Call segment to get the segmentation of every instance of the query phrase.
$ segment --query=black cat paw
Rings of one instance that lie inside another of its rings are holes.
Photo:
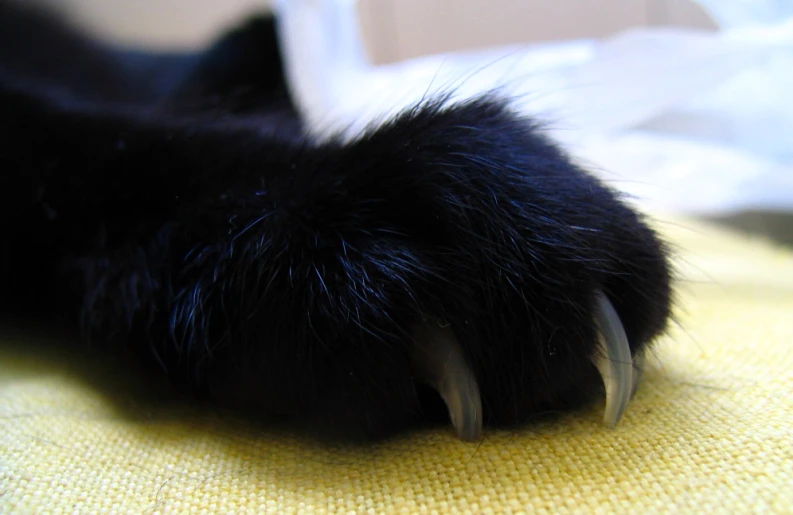
[[[670,273],[664,246],[636,212],[542,136],[540,128],[512,114],[502,101],[488,98],[463,104],[428,102],[352,141],[302,142],[302,123],[288,99],[272,19],[264,18],[241,27],[201,54],[174,56],[115,51],[0,0],[1,19],[17,29],[0,33],[0,136],[0,226],[6,243],[0,253],[0,315],[77,322],[93,341],[149,361],[175,385],[260,418],[294,420],[322,434],[373,439],[429,421],[450,420],[460,438],[477,439],[484,426],[515,425],[544,413],[572,409],[607,392],[606,423],[617,423],[634,389],[643,352],[666,325],[670,309]]]
[[[670,308],[670,275],[665,249],[651,229],[609,189],[577,167],[530,122],[512,115],[501,101],[486,99],[450,107],[431,102],[349,143],[329,143],[296,149],[287,161],[261,167],[190,208],[201,215],[185,225],[194,245],[179,268],[173,300],[169,303],[170,331],[181,364],[190,363],[191,377],[215,399],[262,416],[300,419],[324,433],[373,437],[448,415],[460,438],[478,439],[484,425],[516,425],[543,413],[575,408],[607,391],[606,423],[618,422],[639,379],[633,369],[652,340],[665,328]]]

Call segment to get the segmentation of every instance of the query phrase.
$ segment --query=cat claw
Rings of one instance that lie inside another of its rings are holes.
[[[613,427],[619,422],[630,400],[637,389],[641,371],[634,371],[634,364],[626,333],[618,314],[611,303],[602,291],[597,290],[596,295],[596,320],[599,330],[599,348],[592,360],[601,375],[606,391],[606,407],[603,422],[607,425]],[[636,365],[640,365],[643,360],[639,358]]]
[[[482,438],[482,412],[480,392],[475,375],[466,360],[460,344],[449,327],[425,321],[417,327],[414,336],[416,347],[414,358],[417,376],[438,392],[446,404],[456,434],[461,440],[476,441]],[[634,364],[626,333],[619,316],[611,303],[602,291],[596,291],[596,321],[599,331],[599,346],[593,360],[602,378],[606,391],[606,407],[603,420],[604,424],[613,427],[620,421],[630,400],[636,393],[643,363],[643,357],[638,355]]]
[[[439,393],[447,407],[455,433],[461,440],[474,441],[481,439],[482,429],[482,408],[479,388],[473,371],[468,364],[460,344],[449,327],[445,327],[425,320],[417,329],[414,334],[416,349],[414,357],[418,377]]]

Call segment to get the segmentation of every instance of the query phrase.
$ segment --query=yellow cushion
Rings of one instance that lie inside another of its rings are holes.
[[[660,342],[640,390],[617,429],[601,426],[602,406],[517,432],[487,431],[481,444],[462,443],[443,429],[410,435],[370,448],[329,447],[260,429],[191,408],[170,408],[138,399],[132,392],[118,387],[97,388],[96,383],[82,379],[65,355],[37,350],[9,335],[0,347],[0,511],[18,513],[71,512],[172,513],[350,512],[361,513],[505,513],[529,510],[552,513],[667,512],[706,513],[793,512],[793,252],[689,220],[658,223],[677,250],[679,274],[678,325]]]

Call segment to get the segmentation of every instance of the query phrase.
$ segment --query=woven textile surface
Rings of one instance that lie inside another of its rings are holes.
[[[640,389],[620,424],[614,430],[601,426],[602,405],[513,432],[488,430],[480,444],[457,441],[448,428],[419,432],[367,447],[328,446],[178,403],[151,400],[108,371],[95,368],[90,374],[78,359],[8,331],[0,334],[0,513],[506,513],[656,513],[793,513],[793,253],[771,244],[697,222],[667,218],[657,226],[675,247],[678,273],[677,323],[659,343],[649,363]]]

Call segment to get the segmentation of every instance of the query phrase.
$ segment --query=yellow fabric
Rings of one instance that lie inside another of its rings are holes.
[[[529,511],[553,513],[672,512],[695,513],[793,513],[793,252],[687,220],[659,225],[680,254],[679,323],[661,342],[638,393],[617,429],[601,427],[602,406],[517,432],[488,431],[480,445],[460,442],[445,430],[411,435],[371,448],[333,448],[262,430],[186,407],[175,410],[138,400],[125,389],[101,388],[80,378],[64,356],[25,350],[19,341],[0,346],[0,511],[12,513],[178,513],[347,512],[358,513],[515,513]]]

